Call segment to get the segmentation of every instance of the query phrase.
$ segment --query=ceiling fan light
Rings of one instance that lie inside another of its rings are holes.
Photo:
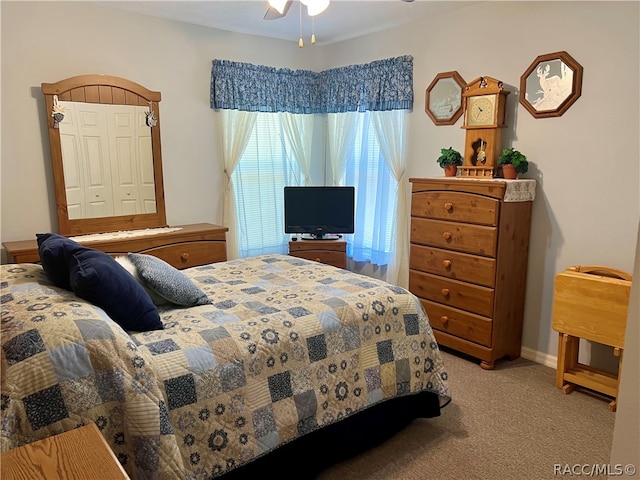
[[[280,14],[283,14],[285,6],[286,6],[287,0],[268,0],[268,4],[273,8],[277,10]]]
[[[300,0],[303,4],[307,6],[307,11],[309,16],[315,16],[325,11],[330,4],[330,0]]]

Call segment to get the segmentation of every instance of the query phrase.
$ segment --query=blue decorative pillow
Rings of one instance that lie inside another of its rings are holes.
[[[138,273],[148,288],[152,290],[156,293],[170,302],[178,305],[187,307],[208,304],[212,303],[205,293],[197,286],[183,273],[166,262],[158,258],[151,255],[132,253],[127,255],[136,267]]]
[[[39,255],[41,264],[48,278],[57,286],[71,291],[69,276],[69,257],[76,251],[86,248],[74,241],[55,233],[46,233],[44,234],[36,234]]]
[[[134,277],[134,278],[145,290],[149,295],[153,303],[157,306],[161,306],[165,305],[169,303],[165,298],[159,295],[149,288],[145,281],[141,278],[138,272],[136,267],[127,255],[119,255],[114,257],[114,260],[117,262]]]
[[[139,283],[120,265],[109,255],[96,249],[84,248],[72,254],[69,263],[71,288],[75,294],[101,308],[116,322],[126,330],[139,332],[163,329],[163,325],[160,319],[158,312],[149,295]]]

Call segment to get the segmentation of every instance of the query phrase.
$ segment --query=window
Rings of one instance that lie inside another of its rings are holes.
[[[370,262],[377,265],[387,265],[393,255],[394,244],[393,239],[398,186],[382,155],[370,112],[364,112],[357,115],[355,146],[352,157],[347,160],[345,184],[356,186],[356,203],[355,234],[348,236],[348,256],[359,262]]]
[[[239,230],[238,240],[241,257],[272,253],[288,253],[288,236],[284,232],[284,217],[283,194],[285,185],[299,185],[302,177],[299,166],[292,155],[277,113],[259,113],[248,144],[233,174],[235,188]]]
[[[284,233],[284,216],[283,195],[284,185],[302,185],[303,174],[293,156],[278,114],[268,113],[259,113],[247,146],[233,174],[239,228],[238,243],[241,257],[272,253],[287,253],[289,236]],[[347,255],[357,262],[369,262],[376,265],[387,265],[393,260],[395,220],[398,186],[382,155],[371,112],[357,113],[355,144],[346,164],[345,185],[356,186],[355,219],[355,234],[344,236],[348,243]]]

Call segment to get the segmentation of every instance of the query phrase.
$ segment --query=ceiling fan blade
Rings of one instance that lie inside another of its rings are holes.
[[[285,5],[282,15],[273,7],[269,6],[263,18],[265,20],[275,20],[286,16],[294,0],[289,0]]]

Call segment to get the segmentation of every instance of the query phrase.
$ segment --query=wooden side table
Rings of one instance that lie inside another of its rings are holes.
[[[4,480],[22,479],[37,480],[86,480],[90,479],[129,480],[129,477],[118,461],[95,424],[91,424],[4,452],[0,457],[0,477]]]
[[[555,284],[552,322],[553,328],[559,334],[556,380],[556,386],[563,389],[564,394],[570,394],[577,385],[602,393],[613,398],[609,405],[610,411],[616,411],[619,386],[619,376],[621,371],[632,277],[629,273],[609,267],[596,265],[572,266],[556,275]],[[580,339],[613,347],[613,353],[618,359],[618,368],[615,374],[578,362]]]
[[[338,240],[299,240],[289,242],[289,255],[315,261],[329,265],[335,266],[339,268],[346,269],[346,241]]]

